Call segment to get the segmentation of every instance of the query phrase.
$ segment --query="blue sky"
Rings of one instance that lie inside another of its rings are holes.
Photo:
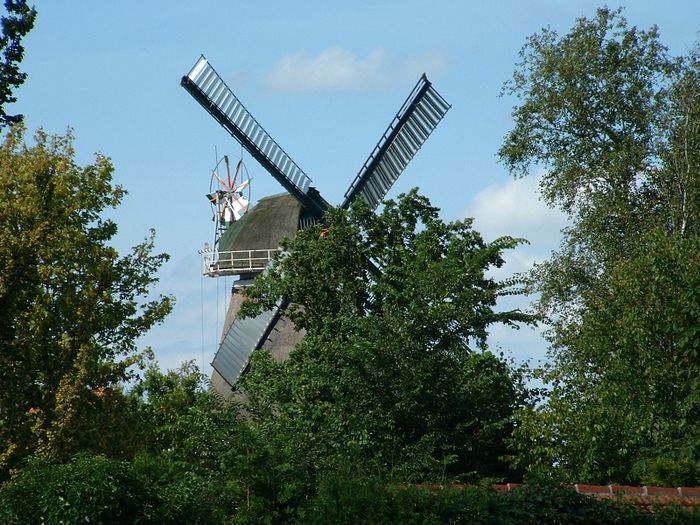
[[[503,82],[510,77],[526,37],[548,25],[564,34],[579,16],[590,16],[601,3],[585,1],[521,0],[483,2],[409,1],[299,2],[155,1],[88,2],[36,0],[39,15],[34,30],[27,38],[23,67],[30,77],[17,93],[19,100],[10,110],[24,113],[30,132],[39,127],[60,134],[69,126],[74,129],[78,162],[89,163],[97,150],[111,157],[116,167],[115,180],[130,192],[123,205],[111,215],[121,227],[115,244],[124,251],[141,240],[150,227],[157,230],[157,248],[173,257],[162,271],[159,290],[177,295],[176,311],[143,340],[153,347],[163,367],[175,367],[184,359],[195,359],[207,368],[215,351],[231,281],[202,278],[197,250],[212,237],[211,214],[205,198],[215,154],[240,155],[240,147],[179,85],[179,80],[203,53],[253,114],[311,178],[328,201],[339,204],[348,185],[423,71],[453,107],[392,190],[390,197],[417,185],[441,210],[446,221],[471,216],[488,240],[503,234],[528,237],[532,244],[508,255],[508,271],[521,271],[556,247],[562,218],[536,200],[536,176],[513,182],[495,156],[504,134],[510,129],[512,100],[498,97]],[[698,38],[700,3],[691,1],[628,1],[624,14],[630,23],[644,29],[655,23],[673,54],[684,54]],[[492,343],[520,359],[541,359],[546,347],[537,331],[494,328]],[[253,180],[253,200],[282,190],[260,166],[243,154]]]

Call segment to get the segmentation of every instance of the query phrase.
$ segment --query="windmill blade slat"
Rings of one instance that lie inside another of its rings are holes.
[[[247,139],[248,137],[248,131],[247,131],[251,124],[253,120],[253,119],[252,115],[248,114],[243,114],[240,122],[239,127],[241,130],[246,136]]]
[[[381,189],[379,185],[378,186],[379,180],[378,178],[375,178],[367,182],[367,190],[370,194],[374,196],[379,194]]]
[[[376,183],[382,184],[384,185],[389,184],[391,180],[391,175],[387,174],[387,170],[388,166],[383,164],[382,166],[378,166],[375,172],[377,176],[376,176],[374,181],[369,181],[369,184]]]
[[[408,158],[405,158],[401,153],[398,147],[396,147],[396,140],[386,150],[386,154],[391,156],[395,164],[397,163],[402,166],[404,166],[412,159]]]
[[[219,96],[219,95],[223,93],[222,89],[218,84],[212,83],[209,91],[208,96],[211,99],[212,103],[216,104],[216,101]]]
[[[226,97],[226,95],[230,94],[222,87],[219,89],[217,89],[217,94],[214,100],[215,100],[215,104],[220,107],[221,107]]]
[[[248,111],[205,58],[201,57],[187,75],[182,77],[181,84],[262,166],[281,183],[283,187],[299,201],[309,214],[320,219],[329,205],[317,192],[310,192],[311,180],[265,130]],[[289,175],[294,167],[299,172],[294,181]],[[229,97],[235,101],[231,106]]]
[[[395,155],[403,165],[407,165],[411,158],[407,153],[402,150],[397,139],[391,146],[388,151]]]
[[[417,116],[414,113],[408,121],[406,125],[411,127],[411,129],[415,136],[422,142],[426,140],[429,134],[428,128],[426,128]]]
[[[259,127],[259,125],[255,122],[251,122],[248,127],[246,131],[246,133],[251,139],[251,141],[254,141],[254,136],[258,133]]]
[[[270,148],[272,147],[272,142],[270,138],[271,137],[265,136],[264,137],[261,142],[261,150],[265,155],[269,155]]]
[[[293,167],[290,162],[290,159],[286,158],[282,160],[281,165],[281,169],[289,173],[290,180],[292,180],[292,182],[296,184],[294,180],[291,175],[291,168]]]
[[[378,168],[375,172],[377,176],[374,179],[374,183],[380,193],[385,193],[391,185],[394,178],[396,174],[396,169],[387,162],[380,166]]]
[[[245,110],[237,99],[236,101],[229,111],[230,112],[226,113],[227,117],[231,120],[237,120],[240,116],[241,112]]]
[[[420,148],[421,142],[417,136],[413,132],[411,126],[407,124],[405,131],[406,132],[401,134],[402,138],[404,138],[409,146],[409,152],[413,152],[418,150]]]
[[[403,157],[410,160],[411,156],[410,152],[411,150],[407,145],[405,137],[400,137],[398,135],[396,140],[393,145],[400,151]]]
[[[427,93],[423,104],[420,105],[417,109],[423,114],[425,118],[431,121],[439,122],[440,118],[440,112],[435,109],[429,98]]]
[[[206,93],[211,100],[213,94],[216,89],[220,84],[217,81],[217,75],[212,72],[208,72],[206,86]]]
[[[362,196],[365,198],[366,202],[373,202],[381,197],[381,193],[377,187],[375,186],[374,181],[369,181],[365,186],[362,191]]]
[[[279,149],[273,148],[272,153],[270,157],[273,162],[274,162],[276,166],[278,164],[280,159],[283,157],[282,153]]]
[[[400,172],[401,174],[401,165],[396,164],[396,160],[389,149],[384,154],[384,159],[382,163],[386,166],[387,170],[390,174],[390,178],[397,177]]]
[[[293,168],[290,175],[291,178],[295,184],[299,184],[300,182],[300,178],[301,174],[298,168],[294,167]]]
[[[201,83],[200,84],[203,91],[207,92],[209,88],[215,79],[214,75],[210,71],[206,71],[204,75],[201,79]]]
[[[260,148],[263,153],[265,153],[269,145],[269,137],[265,136],[263,136],[260,141]]]
[[[451,107],[437,92],[424,74],[418,82],[377,144],[346,193],[341,208],[347,208],[358,195],[362,195],[372,209],[376,208],[396,181],[407,165]],[[371,187],[372,191],[364,191]]]
[[[394,153],[393,148],[388,148],[385,154],[386,159],[389,163],[391,167],[393,172],[398,175],[402,170],[402,166],[405,166],[408,162],[402,163]]]
[[[427,93],[426,100],[435,110],[437,114],[446,112],[450,106],[444,98],[436,91],[432,90]]]
[[[235,103],[235,99],[231,96],[230,97],[230,93],[227,93],[225,98],[222,104],[222,111],[224,114],[228,115],[231,108]]]
[[[424,125],[431,129],[435,127],[440,120],[430,114],[430,112],[426,108],[427,104],[423,106],[416,108],[416,112],[415,117]]]
[[[261,128],[257,122],[253,121],[251,121],[247,130],[246,129],[247,134],[254,143],[254,136]]]
[[[439,115],[444,112],[446,107],[449,108],[449,104],[436,93],[427,93],[426,100],[426,108],[429,108],[435,115]]]
[[[440,120],[437,115],[432,114],[432,113],[428,108],[427,104],[424,106],[420,106],[416,107],[417,112],[421,117],[430,127],[434,128]]]
[[[246,367],[253,351],[261,347],[279,318],[281,311],[281,303],[272,309],[264,312],[253,318],[236,319],[222,340],[211,366],[231,385],[234,384]]]
[[[264,138],[264,130],[260,127],[258,127],[255,132],[254,136],[253,137],[253,141],[261,143],[263,138]]]

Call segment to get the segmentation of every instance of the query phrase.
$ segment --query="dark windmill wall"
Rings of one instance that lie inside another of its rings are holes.
[[[222,236],[217,251],[230,251],[249,250],[258,251],[276,249],[284,238],[294,237],[298,229],[301,207],[297,200],[286,192],[261,199],[256,206],[243,216],[241,220],[233,223]],[[295,330],[292,322],[285,317],[281,317],[262,343],[262,348],[268,349],[276,359],[281,360],[286,358],[297,343],[302,339],[304,334]],[[241,305],[244,300],[242,289],[254,279],[257,273],[244,275],[234,283],[221,338],[223,340],[237,318]],[[232,386],[215,368],[211,378],[211,388],[225,398],[229,398],[233,395]]]

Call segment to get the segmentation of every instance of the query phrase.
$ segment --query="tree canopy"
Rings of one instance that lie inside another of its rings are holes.
[[[172,310],[172,297],[152,296],[157,272],[168,256],[154,253],[154,232],[123,256],[112,245],[118,227],[106,215],[120,203],[126,191],[112,182],[113,165],[103,154],[85,167],[75,163],[72,135],[50,136],[40,131],[28,142],[19,117],[3,110],[25,77],[18,69],[24,38],[37,15],[24,1],[5,0],[7,16],[0,18],[0,127],[10,124],[0,146],[0,521],[11,523],[62,522],[238,523],[475,522],[687,523],[697,516],[674,508],[651,512],[585,497],[563,487],[529,485],[503,494],[486,486],[432,491],[426,483],[536,480],[697,486],[700,473],[700,45],[674,58],[663,45],[656,27],[641,31],[628,25],[620,10],[599,9],[592,18],[581,18],[565,36],[548,28],[528,39],[505,93],[517,97],[513,126],[498,154],[516,177],[542,169],[542,196],[570,217],[560,248],[526,278],[495,279],[491,271],[504,265],[504,253],[525,241],[506,236],[486,243],[469,220],[446,222],[416,190],[387,203],[376,215],[360,199],[348,210],[330,209],[324,223],[307,227],[283,245],[267,272],[248,289],[241,315],[254,315],[285,298],[286,314],[305,335],[286,360],[277,361],[264,349],[254,353],[234,400],[227,403],[204,387],[202,375],[191,362],[174,371],[161,372],[137,339]],[[526,385],[528,369],[488,350],[487,335],[496,322],[516,328],[537,319],[549,320],[550,361],[537,371],[549,391],[541,400]],[[529,291],[539,292],[536,316],[517,310],[499,311],[497,298]]]
[[[694,414],[694,383],[679,380],[698,365],[687,347],[696,329],[697,318],[680,311],[695,312],[698,298],[687,290],[697,286],[695,272],[685,263],[695,260],[700,204],[700,57],[697,45],[685,56],[671,57],[655,27],[645,31],[629,26],[619,10],[599,9],[593,18],[580,18],[568,34],[560,36],[550,28],[528,38],[512,80],[506,84],[505,92],[519,98],[513,113],[514,125],[499,151],[502,160],[515,175],[524,175],[533,165],[544,170],[541,187],[545,201],[567,212],[569,220],[560,249],[548,261],[536,267],[531,277],[532,288],[540,294],[539,311],[550,319],[551,360],[545,375],[553,387],[548,403],[528,415],[520,428],[525,463],[576,481],[633,481],[641,475],[633,467],[662,454],[687,454],[691,451],[671,445],[682,421],[698,423],[694,417],[682,418],[679,413]]]
[[[119,204],[126,191],[111,183],[113,168],[108,158],[98,154],[95,163],[81,168],[73,159],[72,135],[49,136],[39,130],[32,145],[26,145],[22,126],[11,128],[0,148],[0,374],[0,472],[4,474],[33,450],[50,457],[65,457],[79,450],[101,449],[106,452],[119,441],[110,442],[106,424],[119,405],[119,391],[114,388],[130,376],[130,367],[144,358],[136,343],[139,336],[164,318],[171,308],[171,297],[148,298],[157,270],[168,256],[153,254],[153,233],[124,257],[109,244],[118,230],[116,224],[102,214]]]
[[[513,430],[512,412],[527,401],[521,374],[502,359],[484,350],[488,327],[497,322],[512,324],[533,322],[531,317],[518,311],[496,312],[497,297],[520,292],[517,281],[499,282],[486,274],[489,269],[503,265],[502,252],[521,242],[508,236],[486,244],[468,220],[444,223],[427,200],[413,192],[388,202],[378,216],[359,202],[348,211],[331,210],[327,226],[309,227],[285,244],[271,271],[254,282],[242,311],[252,315],[283,297],[292,303],[286,314],[307,334],[285,362],[277,363],[265,352],[256,354],[241,387],[248,401],[247,409],[283,464],[291,464],[308,473],[298,478],[310,480],[344,465],[402,479],[474,479],[481,475],[509,477],[508,465],[499,459],[506,452],[505,439]]]
[[[656,226],[678,235],[697,234],[700,181],[694,176],[700,165],[700,130],[697,125],[700,108],[700,57],[697,46],[684,57],[670,57],[655,27],[645,32],[629,26],[619,10],[599,9],[594,19],[580,18],[572,30],[562,37],[549,28],[530,37],[521,52],[521,62],[503,91],[520,99],[513,112],[514,124],[499,152],[500,158],[515,175],[524,175],[531,166],[543,167],[542,194],[546,202],[567,212],[572,226],[564,231],[564,242],[551,261],[538,267],[537,289],[543,294],[542,307],[570,315],[580,292],[594,285],[596,276],[625,255],[643,233]]]

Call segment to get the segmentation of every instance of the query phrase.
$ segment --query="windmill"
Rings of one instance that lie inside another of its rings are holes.
[[[232,387],[243,372],[253,351],[265,345],[277,358],[283,358],[304,335],[296,332],[283,314],[286,304],[281,298],[275,307],[253,318],[237,319],[236,315],[242,301],[240,289],[251,284],[254,278],[264,271],[282,239],[293,236],[298,230],[322,220],[325,212],[331,206],[320,194],[307,175],[254,118],[202,55],[186,76],[182,77],[181,84],[241,145],[254,158],[283,186],[287,193],[265,198],[238,220],[230,224],[220,238],[217,246],[205,265],[205,275],[239,275],[239,279],[235,282],[220,345],[213,361],[212,386],[223,395],[230,395]],[[341,208],[347,208],[360,195],[373,210],[377,207],[408,164],[444,116],[450,107],[423,74],[345,193]]]

